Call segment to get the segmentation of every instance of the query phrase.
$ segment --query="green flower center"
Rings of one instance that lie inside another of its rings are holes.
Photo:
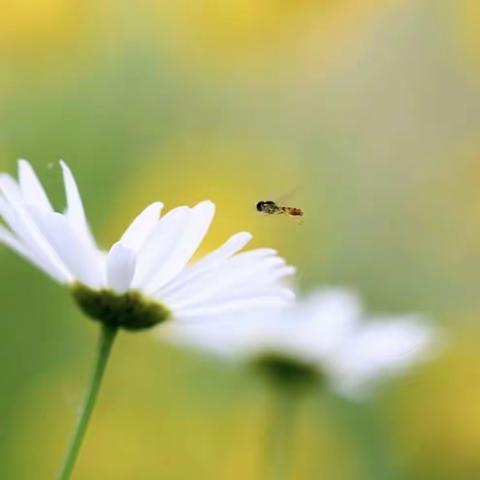
[[[318,384],[322,379],[322,375],[318,369],[313,365],[276,352],[262,354],[256,357],[251,363],[253,370],[264,376],[273,383],[279,386],[296,389],[308,387]]]
[[[172,314],[166,307],[147,298],[137,291],[131,291],[121,294],[108,289],[95,290],[78,283],[71,286],[71,291],[77,304],[85,314],[94,320],[103,323],[107,325],[132,331],[150,328],[167,320]]]

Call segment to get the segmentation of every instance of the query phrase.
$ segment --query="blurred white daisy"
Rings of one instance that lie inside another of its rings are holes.
[[[186,325],[173,324],[161,333],[162,337],[172,342],[195,347],[227,359],[246,362],[262,368],[271,374],[292,377],[300,376],[309,379],[324,379],[339,393],[358,399],[368,393],[373,384],[392,375],[402,373],[425,355],[434,337],[433,328],[417,315],[370,317],[364,313],[358,297],[349,291],[341,289],[317,290],[303,301],[287,309],[265,312],[223,321],[203,322]]]
[[[237,254],[251,240],[251,234],[244,232],[235,234],[216,250],[193,263],[189,263],[208,230],[214,215],[215,207],[211,201],[203,201],[192,208],[181,206],[170,211],[160,219],[162,204],[158,202],[151,204],[136,217],[117,242],[107,252],[99,249],[90,230],[76,183],[68,166],[61,161],[67,204],[66,212],[60,213],[55,211],[30,164],[24,160],[19,160],[18,181],[7,174],[0,175],[0,215],[6,225],[0,225],[0,241],[60,283],[68,285],[81,308],[92,317],[105,323],[129,329],[145,328],[171,317],[184,318],[225,314],[250,308],[283,306],[293,297],[292,292],[282,284],[283,277],[290,275],[295,271],[271,249],[258,249]]]

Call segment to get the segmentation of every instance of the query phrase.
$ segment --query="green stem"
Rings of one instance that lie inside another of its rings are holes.
[[[360,470],[358,478],[362,480],[401,480],[402,472],[392,457],[392,451],[389,444],[387,435],[372,405],[352,402],[344,399],[328,397],[327,402],[340,427],[355,443],[356,450],[361,459]]]
[[[58,477],[59,480],[69,480],[71,476],[79,451],[81,447],[98,394],[107,363],[118,328],[109,326],[102,325],[101,330],[96,361],[79,416],[77,422],[64,462],[60,475]]]
[[[293,449],[293,437],[300,392],[293,388],[289,388],[285,385],[276,387],[274,391],[275,396],[272,411],[271,421],[267,447],[267,474],[265,478],[273,480],[287,480],[290,476],[291,464]]]

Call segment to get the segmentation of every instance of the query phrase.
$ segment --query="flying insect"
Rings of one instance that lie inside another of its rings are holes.
[[[257,211],[266,215],[285,215],[291,217],[301,217],[305,214],[302,209],[296,207],[282,206],[271,200],[267,200],[265,201],[258,201],[256,205]]]

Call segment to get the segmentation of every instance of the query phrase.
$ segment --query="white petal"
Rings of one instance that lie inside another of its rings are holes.
[[[24,258],[32,263],[40,269],[44,270],[43,265],[36,260],[35,256],[31,254],[27,248],[10,232],[2,226],[0,224],[0,243],[2,243],[11,249]]]
[[[294,342],[295,322],[285,322],[282,305],[274,307],[270,305],[266,308],[254,308],[254,310],[234,310],[220,316],[212,315],[212,310],[207,311],[210,315],[189,316],[189,311],[186,317],[182,316],[182,312],[178,312],[178,321],[171,323],[159,332],[162,337],[175,342],[200,348],[208,352],[232,359],[250,358],[266,351],[274,351],[311,362],[311,357],[303,352],[302,347]],[[203,313],[198,310],[192,313]],[[236,308],[233,304],[229,308]]]
[[[139,251],[158,222],[160,217],[160,212],[164,205],[160,202],[155,202],[143,210],[133,221],[124,233],[120,241],[123,245],[137,252]]]
[[[280,257],[276,256],[276,251],[269,249],[257,249],[250,251],[238,254],[221,262],[213,268],[203,270],[196,275],[187,282],[184,282],[176,288],[170,288],[170,284],[154,292],[153,295],[158,296],[173,296],[173,298],[186,297],[193,295],[197,295],[202,291],[206,289],[222,289],[226,278],[227,280],[238,284],[236,277],[240,277],[241,282],[245,275],[250,277],[249,285],[254,285],[265,281],[265,277],[269,277],[275,267],[282,267],[286,262]],[[252,273],[256,274],[254,279]]]
[[[276,295],[272,297],[254,297],[216,304],[212,304],[202,307],[197,307],[174,310],[175,317],[183,318],[201,316],[207,316],[223,315],[241,311],[245,311],[245,315],[248,315],[248,310],[252,309],[275,308],[286,307],[289,303],[289,301]]]
[[[9,205],[0,198],[0,214],[17,237],[28,251],[35,265],[43,270],[54,279],[62,283],[68,283],[74,279],[68,269],[59,258],[49,243],[41,233],[33,220],[23,206],[14,203]]]
[[[46,273],[52,278],[60,283],[64,283],[68,280],[60,273],[55,269],[49,270],[48,266],[29,251],[18,239],[7,230],[0,225],[0,242],[7,246],[28,261],[38,268]]]
[[[337,349],[341,348],[355,336],[361,323],[362,315],[362,307],[359,297],[354,293],[346,289],[336,288],[322,289],[312,293],[302,304],[297,307],[297,316],[306,319],[300,333],[305,343],[311,343],[313,348],[317,349],[319,356],[328,356]]]
[[[65,193],[67,201],[67,206],[65,214],[68,220],[78,234],[82,236],[86,242],[90,243],[94,247],[96,244],[87,221],[83,205],[78,188],[73,175],[70,169],[64,161],[60,161],[63,174]]]
[[[170,253],[175,247],[188,219],[191,210],[187,206],[182,206],[169,211],[157,224],[144,245],[137,255],[137,265],[133,285],[140,288],[158,271],[167,260]]]
[[[338,383],[345,386],[350,386],[352,390],[362,388],[366,385],[393,374],[400,373],[405,370],[415,362],[424,354],[433,337],[433,330],[427,325],[423,325],[414,318],[409,318],[405,320],[396,320],[376,321],[363,327],[351,341],[345,344],[343,349],[339,351],[334,366],[337,373]]]
[[[184,289],[168,294],[161,294],[156,297],[173,308],[178,307],[197,306],[212,302],[228,301],[238,298],[257,297],[261,295],[286,295],[290,297],[294,296],[293,292],[289,289],[284,287],[280,281],[284,276],[292,275],[295,271],[294,267],[287,266],[274,269],[269,268],[266,272],[254,275],[252,280],[243,282],[223,288],[222,279],[225,283],[225,274],[221,273],[205,281],[203,288],[199,285],[192,284],[190,290]],[[206,286],[212,284],[215,286],[209,290]]]
[[[100,264],[98,260],[98,252],[93,249],[85,240],[85,238],[79,235],[68,221],[64,215],[54,212],[43,212],[32,207],[29,210],[46,239],[50,242],[56,253],[78,281],[85,285],[95,289],[100,287],[102,283],[102,272]]]
[[[172,293],[165,298],[162,297],[162,292],[158,292],[158,297],[168,302],[181,302],[182,307],[202,303],[210,299],[214,299],[226,293],[233,292],[237,289],[250,285],[254,288],[258,288],[264,285],[264,282],[269,282],[269,278],[276,267],[284,266],[285,261],[279,257],[268,257],[262,260],[256,261],[250,261],[250,255],[247,262],[242,262],[236,261],[236,257],[231,258],[223,265],[214,272],[207,272],[205,278],[199,277],[194,281],[190,282],[185,288]],[[240,264],[235,266],[236,262]]]
[[[0,174],[0,190],[4,196],[7,201],[12,202],[22,202],[22,197],[21,193],[20,188],[17,182],[13,177],[8,174]]]
[[[277,256],[278,252],[274,249],[268,248],[256,248],[258,249],[251,250],[237,254],[232,260],[236,262],[256,261],[262,258]]]
[[[201,259],[191,265],[186,267],[184,271],[179,274],[177,278],[176,278],[162,289],[162,294],[165,295],[183,286],[205,272],[216,267],[240,250],[252,239],[252,235],[247,232],[240,232],[229,238],[223,245]]]
[[[235,287],[234,291],[235,295],[243,295],[254,294],[266,289],[271,290],[275,288],[280,288],[279,286],[283,284],[279,281],[286,277],[295,274],[296,268],[292,266],[279,266],[281,267],[269,268],[264,272],[255,276],[254,280],[246,282]]]
[[[204,318],[200,317],[190,318],[184,319],[187,321],[179,321],[171,322],[163,328],[158,330],[158,334],[162,338],[180,345],[191,346],[198,348],[205,351],[205,353],[216,354],[222,357],[232,359],[245,357],[246,352],[257,337],[258,327],[251,322],[245,318],[234,318],[231,316],[226,321],[223,316],[221,319],[208,317]],[[181,318],[178,320],[185,320]]]
[[[106,268],[107,280],[107,286],[120,293],[126,292],[129,288],[134,275],[135,267],[135,257],[134,253],[131,249],[127,248],[120,243],[116,243],[112,247],[108,255]]]
[[[253,290],[244,294],[236,291],[232,291],[227,294],[220,296],[201,302],[182,304],[182,303],[177,304],[168,302],[165,302],[170,308],[179,310],[180,309],[202,308],[207,306],[235,302],[240,300],[255,299],[259,299],[263,297],[273,298],[274,297],[290,302],[296,297],[293,291],[285,287],[277,286],[269,287],[260,288],[255,291]]]
[[[190,214],[188,219],[175,244],[174,248],[169,251],[167,256],[162,263],[157,264],[157,273],[149,279],[145,289],[149,292],[155,291],[175,277],[184,267],[198,248],[209,228],[215,212],[215,207],[213,203],[209,201],[205,201],[198,204],[190,210]]]
[[[30,163],[25,160],[20,159],[18,162],[18,171],[19,183],[23,200],[26,203],[34,205],[39,208],[49,211],[52,211],[52,207],[46,194],[41,184]]]

